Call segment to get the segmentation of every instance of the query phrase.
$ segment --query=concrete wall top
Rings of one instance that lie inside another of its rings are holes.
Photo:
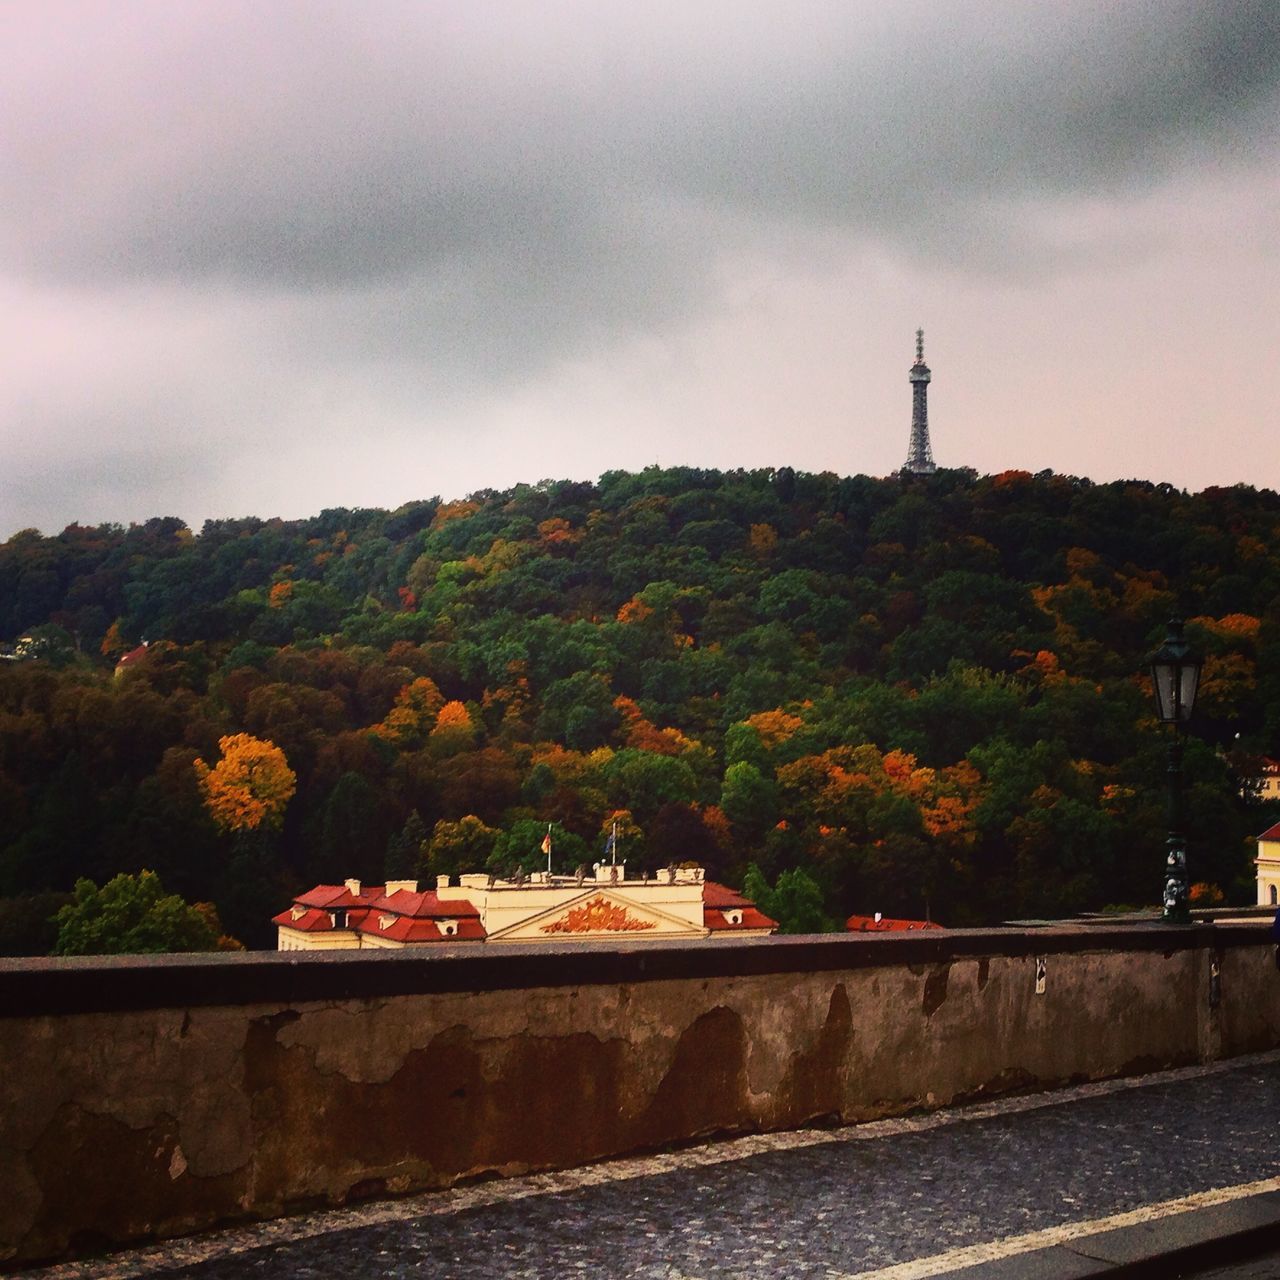
[[[964,957],[1049,955],[1093,951],[1165,952],[1257,946],[1271,938],[1267,923],[1197,924],[1182,927],[1146,922],[1114,925],[1068,924],[1030,929],[943,930],[907,934],[798,936],[745,939],[487,946],[474,944],[388,951],[215,953],[149,956],[46,958],[0,958],[0,1018],[221,1005],[278,1004],[443,993],[510,990],[861,969],[894,965],[930,965]]]

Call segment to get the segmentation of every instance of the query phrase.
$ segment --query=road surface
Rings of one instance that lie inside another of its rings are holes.
[[[1108,1265],[1209,1234],[1216,1242],[1239,1225],[1280,1224],[1280,1052],[1226,1063],[844,1128],[749,1137],[572,1171],[478,1184],[445,1192],[301,1217],[27,1273],[42,1280],[107,1280],[144,1275],[172,1280],[328,1280],[399,1280],[403,1277],[591,1277],[709,1280],[749,1276],[801,1280],[918,1280],[941,1275],[963,1280],[1101,1275]],[[1221,1280],[1280,1276],[1272,1271],[1222,1271]],[[1233,1260],[1225,1250],[1197,1259],[1201,1267]],[[1170,1262],[1160,1275],[1178,1276],[1183,1264]]]

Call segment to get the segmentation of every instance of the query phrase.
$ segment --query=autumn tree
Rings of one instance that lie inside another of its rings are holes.
[[[200,758],[194,765],[208,811],[219,828],[234,832],[255,830],[261,827],[277,828],[282,824],[284,811],[296,788],[296,776],[290,768],[283,752],[272,743],[242,733],[223,737],[218,741],[222,757],[212,769]]]
[[[113,661],[117,659],[125,652],[128,647],[121,633],[120,626],[120,620],[116,619],[109,626],[100,644],[100,653],[106,658]]]
[[[463,702],[455,700],[444,704],[429,735],[432,752],[446,757],[464,751],[474,743],[476,732],[470,713]]]
[[[437,723],[437,718],[445,702],[434,680],[426,676],[419,676],[401,689],[391,710],[380,724],[374,727],[373,732],[400,746],[412,746],[423,741]]]

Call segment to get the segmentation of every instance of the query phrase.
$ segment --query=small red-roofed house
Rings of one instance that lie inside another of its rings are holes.
[[[123,676],[125,672],[139,665],[147,657],[148,641],[143,641],[141,645],[123,654],[116,662],[113,673],[115,679]]]
[[[1240,780],[1240,793],[1246,799],[1260,801],[1280,799],[1280,763],[1267,757],[1260,757],[1252,762],[1252,766]]]
[[[778,924],[761,913],[752,902],[725,886],[705,881],[702,867],[669,868],[654,878],[625,879],[625,865],[600,865],[589,875],[557,876],[536,872],[526,879],[504,880],[484,874],[465,874],[455,886],[446,875],[438,878],[435,890],[419,891],[417,881],[393,881],[370,887],[353,878],[342,885],[319,885],[297,897],[291,907],[275,916],[279,950],[394,948],[440,943],[565,942],[592,939],[609,939],[762,937],[775,932]]]
[[[900,932],[943,929],[942,925],[929,921],[887,918],[878,913],[871,916],[853,914],[846,921],[846,930],[857,932]]]
[[[776,932],[778,924],[758,910],[754,903],[737,892],[716,882],[706,881],[703,887],[703,917],[706,928],[713,934],[728,932],[758,936],[764,936]]]
[[[1280,822],[1270,827],[1257,837],[1257,856],[1255,860],[1258,905],[1280,906]]]

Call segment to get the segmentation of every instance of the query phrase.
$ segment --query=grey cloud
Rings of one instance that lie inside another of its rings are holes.
[[[136,419],[124,429],[108,415],[101,418],[87,415],[68,427],[73,446],[54,456],[9,458],[0,495],[3,512],[2,538],[19,527],[34,526],[51,532],[73,522],[92,524],[144,519],[156,514],[174,514],[189,518],[192,511],[208,510],[224,478],[216,447],[202,444],[199,432],[184,444],[175,437],[172,421]],[[131,442],[131,434],[139,429],[161,441],[153,445]],[[48,513],[58,513],[52,525]]]
[[[1080,6],[988,6],[989,22],[947,26],[909,22],[896,48],[839,46],[817,76],[796,87],[776,86],[773,98],[748,95],[740,102],[725,103],[685,139],[676,167],[706,198],[732,199],[891,234],[942,224],[954,236],[995,202],[1139,189],[1162,179],[1203,146],[1229,146],[1243,163],[1276,146],[1277,91],[1280,82],[1280,11],[1267,2],[1224,6],[1164,7],[1156,16],[1135,5],[1113,6],[1086,17]]]
[[[1150,6],[900,5],[886,24],[871,5],[703,5],[697,22],[655,5],[643,20],[600,6],[184,6],[185,26],[146,4],[126,6],[120,58],[94,65],[72,39],[63,70],[85,76],[82,87],[29,82],[8,111],[20,182],[4,216],[8,262],[32,274],[226,279],[257,288],[329,287],[431,271],[505,272],[517,297],[531,274],[596,270],[595,247],[622,233],[615,214],[637,200],[684,200],[731,212],[806,219],[894,237],[939,229],[960,236],[966,222],[990,216],[990,203],[1156,182],[1199,144],[1225,146],[1245,160],[1264,145],[1256,124],[1273,116],[1280,68],[1280,10],[1266,0]]]
[[[726,262],[770,263],[794,277],[885,249],[927,293],[935,287],[923,265],[1017,284],[1083,257],[1098,265],[1159,247],[1158,205],[1054,237],[1076,207],[1172,189],[1183,179],[1273,173],[1280,141],[1280,9],[1270,0],[1062,3],[841,0],[652,0],[644,6],[573,0],[216,3],[86,2],[0,7],[0,43],[17,53],[0,84],[0,281],[14,296],[0,405],[9,463],[0,493],[6,519],[50,509],[85,518],[138,517],[160,511],[238,510],[226,497],[269,448],[303,474],[339,454],[338,432],[367,431],[370,450],[408,423],[421,423],[424,448],[442,459],[485,398],[534,382],[563,360],[591,361],[631,334],[668,334],[717,306]],[[23,298],[40,300],[45,318],[38,339],[20,325]],[[22,377],[24,340],[40,376]],[[309,509],[293,495],[262,507]]]

